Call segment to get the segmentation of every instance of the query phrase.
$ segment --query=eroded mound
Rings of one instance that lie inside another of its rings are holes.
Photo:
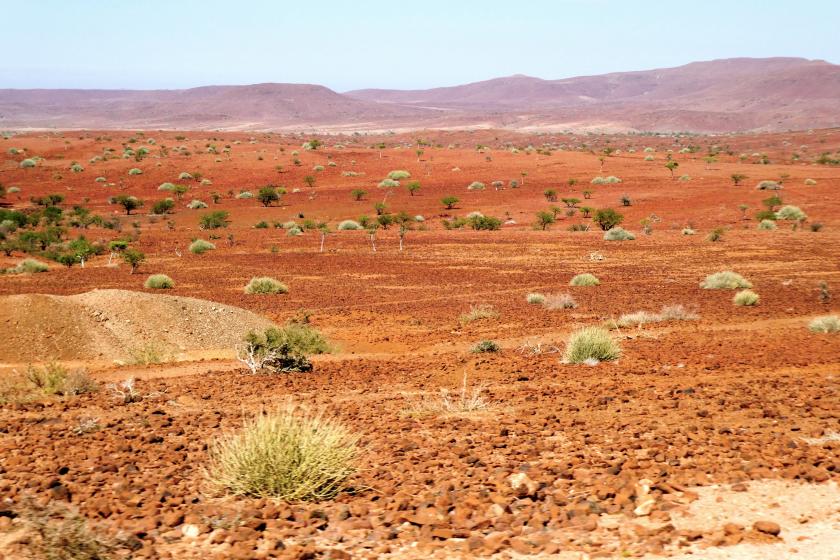
[[[0,347],[0,362],[20,363],[50,360],[129,360],[138,352],[151,347],[157,351],[170,356],[184,351],[232,348],[249,330],[265,328],[272,325],[271,321],[246,310],[201,299],[109,289],[68,296],[37,294],[0,296],[0,321],[4,340]]]

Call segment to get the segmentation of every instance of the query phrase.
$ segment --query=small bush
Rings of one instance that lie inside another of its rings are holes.
[[[479,305],[471,306],[470,311],[462,314],[459,317],[459,321],[463,324],[469,323],[477,320],[498,318],[499,314],[492,306],[485,304],[481,304]]]
[[[193,175],[188,172],[181,172],[178,177],[179,180],[191,180],[194,178]]]
[[[776,212],[777,219],[781,220],[798,221],[803,221],[807,219],[807,215],[798,207],[791,205],[785,205]]]
[[[284,284],[271,277],[254,277],[249,282],[244,289],[245,294],[283,294],[288,293],[288,287]]]
[[[143,286],[148,289],[170,289],[174,287],[174,283],[171,278],[164,274],[155,274],[148,277]]]
[[[141,175],[143,173],[141,169],[137,168],[133,168],[128,171],[128,174],[133,176],[137,175]]]
[[[13,274],[22,273],[26,274],[48,272],[49,268],[48,265],[35,259],[25,259],[12,268],[6,270],[8,272]]]
[[[340,230],[359,230],[363,229],[361,225],[357,222],[353,220],[344,220],[338,224],[337,229]]]
[[[835,333],[840,332],[840,316],[834,315],[827,315],[814,318],[809,322],[808,327],[811,332],[818,333]]]
[[[411,174],[407,171],[403,170],[394,170],[388,173],[387,178],[392,180],[397,181],[410,178]]]
[[[733,299],[733,303],[738,306],[752,306],[756,305],[759,301],[759,295],[751,290],[746,289],[736,293]]]
[[[768,231],[778,229],[776,224],[773,220],[766,219],[759,221],[758,229]]]
[[[810,232],[818,232],[822,230],[823,226],[823,224],[819,222],[814,222],[809,225]]]
[[[158,190],[161,191],[168,191],[170,192],[175,190],[176,186],[172,183],[168,182],[165,182],[160,185],[159,184]]]
[[[757,186],[757,190],[781,190],[783,186],[775,181],[767,180],[759,182]]]
[[[20,162],[19,167],[22,168],[32,168],[36,167],[37,163],[36,160],[32,159],[25,159]]]
[[[468,185],[467,189],[471,191],[481,191],[485,189],[485,184],[481,182],[475,181]]]
[[[275,411],[263,413],[248,421],[239,432],[224,435],[212,441],[208,447],[209,461],[207,476],[212,486],[218,491],[226,491],[230,494],[280,499],[286,501],[314,501],[332,499],[346,488],[347,482],[355,470],[353,465],[358,455],[358,438],[336,421],[288,403]]]
[[[500,351],[499,345],[495,342],[491,340],[483,340],[475,344],[471,349],[471,353],[495,353]]]
[[[699,285],[704,289],[747,289],[752,288],[752,284],[741,275],[731,271],[722,271],[707,276],[705,280]]]
[[[617,226],[610,229],[604,233],[604,240],[611,241],[615,241],[634,240],[635,236],[631,232],[627,231],[622,228]]]
[[[687,227],[682,230],[682,235],[687,236],[695,235],[696,231],[691,228]]]
[[[611,336],[607,330],[599,327],[588,327],[578,330],[573,333],[568,341],[564,355],[564,362],[575,364],[590,361],[609,361],[618,359],[621,354],[620,346]]]
[[[576,275],[572,278],[569,284],[571,286],[583,287],[590,286],[596,286],[600,285],[600,281],[597,277],[592,274],[588,273],[585,273]]]
[[[216,246],[212,243],[208,241],[201,239],[195,239],[189,246],[189,251],[194,254],[200,255],[208,251],[216,249]]]
[[[557,295],[548,295],[543,303],[544,308],[548,310],[568,309],[572,309],[576,308],[578,304],[571,294],[561,294]]]
[[[193,209],[203,209],[208,208],[208,205],[204,202],[200,200],[197,199],[193,199],[187,206],[188,208]]]
[[[537,305],[542,304],[545,300],[545,296],[540,293],[530,293],[526,295],[526,303],[531,304]]]
[[[250,199],[254,198],[254,194],[249,191],[243,191],[236,195],[237,200],[238,199]]]
[[[804,184],[810,186],[816,185],[818,183],[814,179],[808,178],[806,180],[805,178]]]

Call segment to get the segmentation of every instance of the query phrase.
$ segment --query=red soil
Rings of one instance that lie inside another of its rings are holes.
[[[716,529],[678,530],[668,523],[696,497],[690,488],[780,477],[817,483],[840,479],[837,441],[809,445],[804,439],[838,431],[839,335],[815,334],[806,330],[810,317],[837,311],[836,299],[822,303],[817,283],[840,289],[840,169],[789,161],[794,151],[805,159],[840,146],[840,131],[674,139],[614,136],[519,137],[495,132],[421,132],[410,137],[343,138],[315,152],[301,151],[295,167],[291,153],[304,139],[188,132],[188,140],[176,141],[172,133],[146,132],[160,145],[189,147],[193,155],[86,163],[107,145],[119,150],[129,133],[106,133],[111,139],[99,141],[96,133],[25,135],[1,142],[47,159],[34,169],[19,169],[9,156],[0,173],[0,183],[22,187],[7,200],[27,207],[29,197],[59,192],[67,197],[64,207],[82,203],[101,214],[117,212],[106,200],[114,194],[132,194],[147,202],[138,216],[123,220],[123,234],[142,224],[137,246],[149,256],[138,275],[95,258],[84,269],[57,266],[47,274],[0,276],[0,294],[77,294],[95,288],[141,289],[147,273],[165,273],[175,279],[173,293],[238,306],[282,323],[302,311],[341,348],[335,355],[316,359],[315,373],[268,378],[231,370],[231,362],[149,367],[137,385],[146,396],[140,403],[117,405],[106,391],[65,400],[50,398],[0,407],[0,489],[11,505],[29,497],[71,502],[87,517],[134,536],[138,557],[376,557],[558,551],[640,555],[644,551],[670,552],[699,543],[718,545],[770,537],[747,529],[721,541]],[[288,397],[326,407],[363,437],[365,451],[352,493],[325,504],[276,504],[256,499],[218,499],[204,493],[207,438],[238,426],[244,414]],[[289,238],[282,229],[253,229],[258,220],[288,221],[300,214],[334,224],[372,211],[372,203],[385,194],[375,186],[392,169],[407,169],[423,186],[417,197],[402,189],[387,197],[391,210],[425,215],[427,231],[409,231],[403,253],[393,228],[380,232],[375,255],[363,231],[331,233],[321,254],[317,233]],[[529,355],[518,350],[528,340],[561,347],[571,330],[635,311],[682,303],[699,314],[699,321],[652,324],[615,333],[624,348],[621,360],[592,367],[561,364],[558,354]],[[636,241],[605,242],[600,231],[567,232],[569,224],[592,223],[562,216],[548,232],[532,230],[535,212],[548,207],[542,191],[553,187],[561,198],[594,190],[589,206],[619,208]],[[824,225],[823,231],[758,231],[737,206],[748,203],[750,216],[771,193],[754,188],[762,180],[786,176],[780,196]],[[457,387],[465,373],[495,405],[467,418],[426,417],[406,414],[415,394]],[[206,211],[184,208],[193,199],[225,194],[217,208],[232,212],[217,250],[198,256],[185,249],[193,237],[208,238],[197,217]],[[196,170],[214,182],[206,187],[192,181],[168,228],[146,215],[161,183]],[[754,308],[734,307],[731,291],[702,290],[698,285],[708,273],[733,269],[751,280],[762,301]],[[602,173],[595,153],[554,150],[551,156],[500,151],[501,142],[586,144],[597,152],[607,143],[623,153],[607,158]],[[497,232],[445,231],[439,221],[476,210],[517,222]],[[281,207],[262,208],[256,200],[236,200],[226,194],[271,183],[287,186]],[[290,294],[272,297],[245,296],[241,289],[251,276],[272,275],[290,286]],[[576,310],[549,311],[525,303],[525,294],[573,292]],[[655,500],[647,528],[638,528],[636,485],[650,479]],[[475,304],[492,304],[500,317],[461,325],[457,317]],[[671,181],[662,152],[671,148],[689,182]],[[602,280],[597,288],[568,288],[569,278],[591,271]],[[454,149],[426,147],[419,163],[413,147],[396,148],[418,136]],[[707,145],[730,146],[734,155],[722,155],[706,170],[702,157]],[[503,347],[499,354],[470,354],[474,342],[493,338]],[[81,418],[98,417],[101,429],[83,436],[72,431]],[[93,375],[114,380],[129,371],[89,363]],[[205,142],[232,146],[232,158],[203,154]],[[771,165],[738,162],[739,153],[767,152]],[[508,475],[524,471],[532,487],[511,488]],[[522,178],[524,186],[494,191],[492,181]],[[621,185],[589,185],[595,175],[618,175]],[[111,239],[116,233],[94,227],[84,232],[91,240]],[[711,243],[705,236],[714,227],[727,227],[722,243]],[[641,234],[639,220],[654,215],[653,235]],[[447,194],[462,200],[447,212],[438,200]],[[349,190],[364,187],[368,200],[354,203]],[[700,154],[677,154],[687,143],[702,146]],[[732,172],[750,176],[741,186],[731,184]],[[200,537],[183,537],[185,525],[197,526]],[[483,193],[465,187],[475,179],[487,184]],[[657,148],[653,162],[644,161],[645,145]],[[311,191],[301,179],[313,174],[318,179]],[[381,140],[389,144],[382,153],[367,146]],[[688,223],[699,231],[694,237],[680,234]],[[84,171],[71,173],[70,161],[81,161]],[[342,177],[345,170],[364,172],[364,177]],[[612,529],[607,516],[618,515],[622,522]],[[131,167],[144,169],[141,176],[127,176]],[[486,154],[473,149],[479,143],[491,148]],[[620,209],[621,194],[634,201]]]

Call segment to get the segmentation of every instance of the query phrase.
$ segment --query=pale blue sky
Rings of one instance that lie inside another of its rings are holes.
[[[203,85],[272,82],[320,83],[339,91],[366,87],[419,88],[458,84],[519,73],[551,78],[682,65],[691,61],[742,56],[798,56],[840,63],[840,0],[707,0],[699,2],[600,0],[369,1],[169,0],[0,0],[4,28],[0,35],[0,88],[179,88]]]

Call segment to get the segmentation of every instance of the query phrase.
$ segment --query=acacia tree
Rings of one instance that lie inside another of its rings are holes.
[[[613,209],[608,208],[606,209],[601,209],[596,211],[593,221],[598,224],[603,231],[606,231],[620,224],[623,220],[624,216]]]
[[[747,175],[737,173],[733,173],[730,177],[733,182],[734,186],[738,186],[743,180],[747,179]]]
[[[418,181],[410,181],[406,186],[407,189],[410,195],[410,196],[414,196],[414,194],[420,190],[421,186],[420,182]]]
[[[125,209],[127,215],[130,215],[132,210],[136,209],[143,206],[143,202],[133,196],[123,195],[118,195],[112,199],[113,203],[120,205]]]
[[[541,211],[536,214],[537,218],[537,225],[544,231],[552,224],[555,222],[555,216],[553,212],[545,211]]]
[[[308,175],[303,178],[303,182],[305,183],[307,187],[312,188],[314,188],[316,181],[315,177],[311,175]]]
[[[320,252],[324,252],[324,246],[326,237],[330,232],[329,226],[326,222],[322,222],[318,224],[317,228],[320,234]]]
[[[664,165],[670,172],[672,179],[674,178],[674,173],[675,169],[679,167],[679,163],[677,161],[671,160],[667,162]]]
[[[459,201],[458,197],[451,196],[447,196],[443,198],[442,197],[441,202],[445,205],[446,209],[453,209]]]
[[[125,262],[131,266],[130,274],[134,274],[139,267],[145,259],[145,255],[138,250],[133,248],[128,248],[123,253],[123,258]]]
[[[257,197],[260,202],[266,207],[271,206],[272,203],[279,201],[280,197],[275,187],[269,186],[263,186],[259,191]]]

